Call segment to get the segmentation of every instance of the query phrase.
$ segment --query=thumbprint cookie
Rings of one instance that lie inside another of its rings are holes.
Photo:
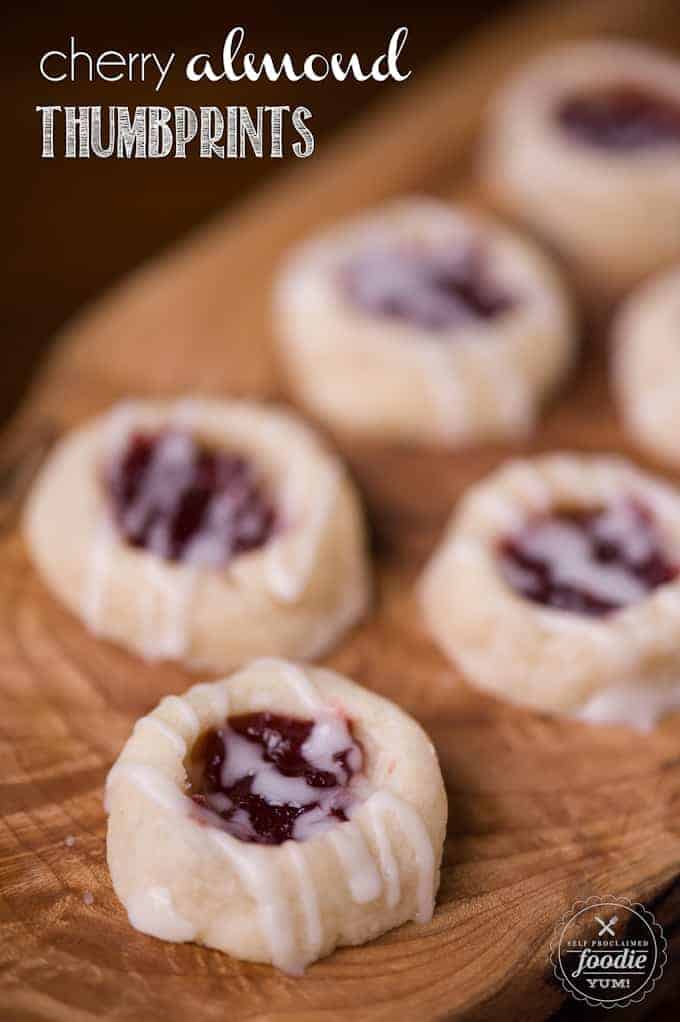
[[[626,426],[635,442],[648,453],[680,468],[680,266],[671,271],[648,282],[631,295],[620,311],[614,325],[614,382],[620,410]]]
[[[594,41],[569,46],[535,60],[502,89],[492,109],[483,160],[483,176],[500,205],[530,224],[598,285],[616,292],[680,254],[680,220],[674,213],[680,205],[680,62],[646,47],[626,42]]]
[[[577,715],[587,720],[621,722],[645,729],[680,702],[680,492],[618,458],[555,454],[528,461],[512,461],[467,492],[451,522],[446,536],[427,568],[420,588],[425,617],[435,639],[471,683],[514,702],[542,710]]]
[[[98,635],[115,641],[150,659],[176,659],[214,671],[231,669],[260,654],[312,658],[330,647],[365,611],[369,590],[362,517],[356,493],[339,460],[328,452],[309,428],[284,411],[249,402],[187,399],[176,402],[131,401],[66,436],[41,472],[27,506],[25,532],[31,556],[50,589]]]
[[[385,439],[454,445],[521,435],[530,430],[542,399],[559,383],[571,362],[574,345],[570,306],[553,268],[533,244],[476,215],[434,200],[404,199],[303,244],[291,254],[279,277],[275,306],[281,344],[292,387],[303,404],[334,428]]]
[[[270,963],[294,975],[338,946],[362,944],[409,920],[427,924],[433,914],[447,814],[443,783],[434,748],[420,727],[396,706],[331,671],[263,658],[218,683],[194,685],[183,697],[169,696],[138,723],[108,777],[106,789],[108,820],[107,856],[114,887],[135,929],[170,942],[194,941],[249,961]]]

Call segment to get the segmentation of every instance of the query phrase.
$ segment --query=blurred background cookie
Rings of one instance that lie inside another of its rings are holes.
[[[644,474],[620,458],[553,453],[527,461],[510,461],[467,491],[421,581],[421,596],[425,619],[435,639],[471,683],[514,702],[538,709],[647,728],[666,712],[680,707],[680,494],[667,483]]]
[[[365,612],[369,590],[362,517],[355,491],[339,460],[324,448],[311,429],[284,411],[252,402],[192,399],[176,402],[131,401],[64,437],[36,481],[25,515],[25,532],[31,556],[50,589],[97,634],[114,640],[150,659],[175,659],[213,670],[228,669],[258,655],[316,656],[333,644]]]
[[[680,204],[680,61],[637,43],[596,40],[568,45],[539,57],[520,70],[501,88],[492,106],[483,150],[482,173],[487,189],[502,207],[531,226],[567,258],[581,280],[613,294],[634,283],[644,275],[680,255],[680,220],[675,213]]]
[[[276,288],[275,323],[290,381],[296,395],[315,415],[339,430],[392,440],[455,445],[522,436],[532,428],[544,397],[560,383],[571,363],[574,351],[574,334],[569,300],[550,261],[529,241],[473,213],[433,199],[405,198],[340,226],[296,248],[285,262]]]

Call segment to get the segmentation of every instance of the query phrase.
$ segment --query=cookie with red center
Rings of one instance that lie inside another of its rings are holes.
[[[566,97],[556,110],[556,117],[563,130],[582,144],[612,152],[648,151],[667,146],[680,147],[680,102],[652,89],[624,82],[604,88],[595,87]]]
[[[533,60],[501,88],[492,106],[482,157],[482,177],[495,202],[505,211],[527,223],[563,254],[592,294],[594,286],[607,296],[616,296],[647,274],[680,256],[680,224],[668,212],[680,205],[680,61],[642,45],[620,41],[596,40],[567,46]]]
[[[665,549],[650,508],[624,496],[615,503],[604,508],[563,511],[557,510],[532,518],[518,531],[502,538],[499,544],[499,563],[504,578],[517,593],[540,605],[589,616],[601,617],[641,601],[658,587],[674,581],[680,570],[680,562],[671,559]]]
[[[178,659],[215,670],[228,669],[261,654],[314,657],[330,646],[365,612],[369,587],[361,510],[354,489],[339,460],[327,450],[309,427],[282,410],[249,402],[189,399],[178,402],[131,401],[64,437],[37,477],[26,511],[25,528],[30,554],[49,587],[98,634],[116,641],[150,659]]]
[[[189,770],[191,797],[207,814],[206,820],[242,840],[263,844],[281,844],[288,840],[301,840],[349,818],[348,814],[356,803],[351,781],[361,771],[364,757],[360,746],[353,736],[351,723],[331,714],[323,720],[293,718],[268,712],[257,712],[229,718],[223,725],[206,733],[192,752]]]
[[[331,671],[270,659],[257,661],[223,681],[195,686],[181,697],[167,696],[149,715],[140,719],[108,776],[106,794],[108,816],[107,858],[114,887],[135,929],[167,941],[195,941],[248,960],[271,963],[293,974],[339,946],[361,944],[411,919],[426,927],[433,914],[446,822],[446,797],[434,749],[419,725],[393,704]]]
[[[176,429],[167,429],[155,434],[132,433],[104,470],[106,486],[116,526],[126,543],[169,561],[200,564],[216,568],[225,567],[234,556],[265,546],[275,530],[276,512],[250,461],[240,454],[204,446],[189,432]]]
[[[665,713],[680,707],[680,651],[676,640],[680,626],[680,494],[667,483],[644,474],[622,459],[561,454],[508,463],[466,493],[445,537],[427,567],[419,589],[425,617],[434,638],[471,683],[507,699],[539,709],[648,727]]]
[[[388,319],[436,334],[477,321],[492,321],[508,312],[518,297],[513,298],[494,278],[489,266],[489,259],[482,250],[472,245],[431,250],[424,246],[370,248],[349,260],[340,272],[341,284],[349,300],[368,315]]]
[[[522,435],[532,427],[544,398],[557,387],[570,366],[574,343],[570,305],[551,263],[531,242],[471,212],[436,200],[402,199],[305,242],[288,256],[276,286],[275,323],[291,384],[298,398],[315,414],[336,429],[391,440],[456,445]]]

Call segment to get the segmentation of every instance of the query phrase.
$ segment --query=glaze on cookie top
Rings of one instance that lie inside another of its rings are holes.
[[[287,840],[304,841],[349,818],[348,814],[357,800],[356,789],[351,787],[352,780],[361,772],[364,759],[362,749],[351,733],[351,725],[337,714],[327,712],[314,721],[265,712],[231,716],[224,726],[207,732],[197,742],[187,766],[190,783],[189,793],[196,804],[207,811],[204,821],[216,824],[241,841],[278,846]]]
[[[677,161],[680,142],[680,64],[677,59],[641,45],[611,40],[599,40],[574,44],[539,57],[511,79],[493,104],[489,130],[482,152],[483,176],[495,205],[530,226],[564,257],[586,295],[597,293],[608,302],[627,293],[636,282],[675,260],[680,252],[680,230],[668,211],[678,207],[680,188]]]
[[[486,255],[479,246],[433,249],[404,245],[398,248],[376,247],[361,253],[348,262],[340,271],[340,280],[346,294],[357,307],[373,316],[397,319],[407,324],[433,332],[442,331],[476,320],[494,320],[514,306],[515,300],[491,276]]]
[[[527,434],[541,404],[569,368],[575,340],[569,301],[551,264],[529,241],[472,212],[432,200],[404,198],[302,244],[290,254],[277,283],[275,305],[278,329],[290,381],[302,402],[334,428],[386,440],[457,445]]]
[[[394,705],[332,672],[271,658],[259,660],[223,681],[194,686],[183,696],[167,696],[151,714],[139,720],[106,781],[106,808],[109,815],[107,857],[116,892],[126,908],[133,927],[171,942],[194,940],[253,961],[269,962],[293,974],[339,945],[363,943],[410,919],[423,923],[432,918],[446,821],[445,793],[434,750],[421,729]]]
[[[572,138],[580,142],[612,152],[629,153],[665,145],[680,145],[680,104],[661,94],[641,85],[623,83],[619,85],[567,96],[556,108],[556,118],[561,128]]]
[[[628,498],[603,509],[559,511],[536,517],[527,523],[519,533],[505,538],[499,544],[499,560],[503,577],[514,590],[531,601],[564,611],[599,617],[638,602],[658,587],[673,581],[678,575],[680,566],[670,560],[664,550],[653,513],[638,501]]]
[[[104,415],[67,434],[40,472],[26,509],[25,528],[31,554],[51,590],[94,631],[152,660],[173,658],[212,671],[230,669],[259,654],[286,654],[304,659],[319,656],[365,612],[370,590],[360,503],[343,466],[304,422],[276,407],[254,402],[188,397],[173,401],[130,400],[118,404]]]
[[[274,533],[276,514],[249,461],[240,455],[203,447],[188,431],[168,428],[157,434],[133,432],[122,449],[107,468],[105,482],[115,522],[120,533],[131,546],[147,550],[164,559],[214,567],[224,566],[234,556],[263,546]]]
[[[643,473],[621,458],[559,453],[509,462],[468,491],[456,511],[445,539],[429,563],[420,588],[426,620],[439,645],[472,684],[515,702],[545,711],[647,727],[680,705],[680,493],[666,482]]]

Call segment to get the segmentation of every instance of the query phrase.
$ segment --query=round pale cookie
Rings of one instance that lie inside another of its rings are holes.
[[[564,378],[575,348],[570,306],[552,265],[530,242],[475,214],[435,200],[413,198],[396,201],[302,245],[289,256],[278,281],[275,305],[276,324],[291,383],[299,399],[316,415],[338,429],[380,438],[456,445],[524,434],[533,425],[541,400]]]
[[[600,721],[625,722],[645,729],[664,713],[680,706],[680,494],[666,483],[649,476],[619,458],[556,454],[529,461],[512,461],[469,490],[452,519],[447,534],[426,569],[420,589],[425,618],[435,639],[472,684],[519,704]]]
[[[649,453],[680,468],[680,266],[672,271],[650,281],[632,294],[618,314],[614,327],[613,369],[615,389],[621,414],[631,436],[639,446]]]
[[[435,751],[422,729],[395,705],[330,671],[279,660],[259,660],[228,679],[191,688],[182,698],[168,696],[146,717],[139,720],[107,780],[108,862],[114,887],[136,929],[168,941],[195,941],[250,961],[267,962],[294,974],[339,946],[362,944],[409,920],[428,922],[433,913],[447,815],[446,798]]]
[[[501,206],[530,224],[568,256],[592,286],[593,282],[615,292],[680,254],[680,220],[673,213],[680,204],[680,62],[643,46],[625,42],[594,41],[569,45],[533,61],[502,88],[492,108],[481,169],[487,185]]]
[[[369,590],[362,518],[357,496],[339,460],[326,450],[312,430],[292,416],[273,407],[239,401],[187,399],[176,402],[131,401],[66,436],[43,468],[28,503],[24,526],[30,554],[50,589],[97,634],[113,640],[150,659],[172,658],[215,671],[233,668],[260,654],[313,658],[328,648],[365,612]]]

